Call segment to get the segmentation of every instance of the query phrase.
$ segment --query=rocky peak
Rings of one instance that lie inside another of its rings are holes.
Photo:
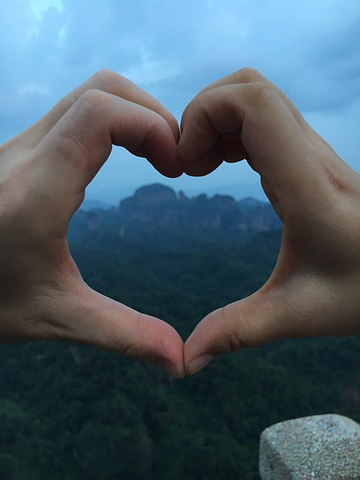
[[[177,200],[175,192],[171,188],[158,183],[144,186],[136,190],[134,195],[132,198],[133,202],[140,206],[156,206],[171,203]]]
[[[269,204],[252,199],[247,199],[242,202],[238,202],[230,195],[216,195],[210,198],[205,193],[191,198],[180,192],[178,196],[170,187],[158,183],[139,188],[132,197],[127,198],[120,202],[119,213],[123,224],[134,221],[148,224],[154,227],[191,228],[198,228],[214,230],[237,231],[255,232],[277,228],[281,228],[281,224]]]
[[[138,236],[142,238],[146,235],[155,235],[161,232],[178,237],[182,235],[187,235],[192,238],[206,234],[210,238],[213,232],[215,238],[222,238],[221,234],[233,238],[241,236],[246,238],[255,233],[281,229],[282,224],[269,203],[248,199],[238,202],[230,195],[216,195],[210,198],[205,194],[189,197],[182,192],[178,194],[169,187],[159,184],[153,184],[137,189],[133,196],[126,198],[120,202],[118,209],[114,208],[109,210],[97,209],[84,212],[80,211],[72,223],[72,235],[82,239],[85,231],[97,231],[101,234],[111,231],[118,237],[125,238],[132,235]]]

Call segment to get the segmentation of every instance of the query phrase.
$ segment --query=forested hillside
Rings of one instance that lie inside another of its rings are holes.
[[[283,341],[252,350],[244,350],[217,359],[193,377],[175,380],[154,367],[90,347],[42,342],[0,347],[0,478],[12,480],[202,480],[258,480],[258,444],[261,431],[271,424],[290,418],[320,413],[339,412],[360,420],[360,338]],[[213,309],[248,295],[257,289],[266,281],[276,261],[281,235],[275,223],[264,222],[262,229],[243,228],[236,231],[212,222],[184,227],[170,219],[164,225],[127,204],[132,213],[126,219],[120,209],[79,212],[74,219],[69,235],[70,248],[86,281],[95,289],[141,311],[160,317],[173,325],[185,339],[199,320]],[[251,208],[266,208],[249,202],[241,206],[243,225],[251,223]],[[203,199],[203,208],[212,206]],[[155,218],[166,218],[162,204],[163,213]]]

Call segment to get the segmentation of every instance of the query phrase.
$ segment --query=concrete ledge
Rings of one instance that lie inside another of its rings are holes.
[[[360,480],[360,425],[347,417],[335,414],[306,417],[282,422],[274,425],[263,431],[260,440],[260,449],[259,470],[262,480]]]

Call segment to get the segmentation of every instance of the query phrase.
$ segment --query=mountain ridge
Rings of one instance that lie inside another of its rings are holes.
[[[245,198],[239,201],[235,200],[232,196],[219,194],[209,197],[204,193],[190,198],[182,191],[177,192],[168,186],[159,183],[155,183],[138,188],[133,195],[121,200],[118,207],[105,208],[101,205],[90,209],[80,209],[73,220],[70,235],[82,232],[83,237],[86,233],[94,235],[105,231],[120,238],[133,237],[150,240],[162,234],[167,240],[186,237],[207,242],[217,236],[220,241],[247,241],[253,234],[281,229],[282,225],[270,203],[251,198]]]

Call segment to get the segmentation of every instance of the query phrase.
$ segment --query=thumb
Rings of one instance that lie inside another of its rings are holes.
[[[52,326],[56,325],[60,326],[60,331],[52,331],[51,335],[45,335],[49,339],[58,339],[91,345],[125,356],[153,364],[161,368],[174,377],[180,378],[184,376],[183,359],[183,342],[180,336],[172,326],[161,320],[141,313],[116,301],[102,295],[83,284],[81,288],[81,292],[73,296],[64,304],[64,296],[61,300],[61,309],[54,309],[62,318],[57,322],[52,321]]]
[[[299,268],[298,272],[290,271],[286,272],[282,262],[279,262],[270,278],[262,288],[249,297],[230,304],[211,313],[199,323],[186,342],[184,348],[184,364],[186,374],[191,375],[203,368],[216,356],[243,348],[257,347],[281,339],[309,337],[351,335],[359,331],[358,322],[357,293],[358,277],[349,275],[345,277],[333,275],[326,276],[308,268]],[[346,296],[352,299],[345,305],[342,299]],[[341,318],[347,318],[347,322],[341,322]]]
[[[241,348],[254,347],[268,343],[283,337],[284,333],[282,326],[286,325],[287,311],[286,303],[279,292],[267,292],[264,288],[244,299],[230,304],[212,312],[199,323],[185,343],[184,350],[184,359],[185,371],[187,375],[193,375],[207,365],[213,358],[222,354],[233,352]]]

